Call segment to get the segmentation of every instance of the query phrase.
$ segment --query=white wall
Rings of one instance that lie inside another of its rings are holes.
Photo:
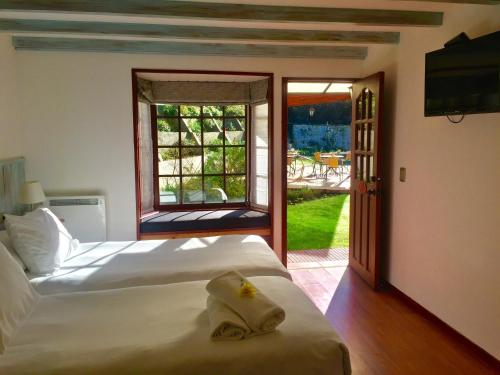
[[[463,31],[474,37],[500,30],[500,11],[498,7],[457,5],[446,13],[443,28],[408,30],[402,33],[400,46],[396,50],[371,48],[370,57],[365,64],[366,75],[381,69],[386,71],[388,82],[388,119],[386,131],[387,144],[393,156],[392,164],[388,163],[388,177],[385,209],[390,227],[385,248],[388,252],[387,275],[389,282],[493,355],[500,359],[500,226],[500,114],[468,115],[461,125],[451,126],[445,117],[425,118],[423,113],[424,99],[424,53],[443,47],[445,42]],[[399,182],[399,167],[407,167],[407,183]]]
[[[198,69],[268,72],[275,73],[275,133],[275,163],[280,164],[281,98],[281,76],[325,76],[346,77],[359,76],[362,70],[362,62],[341,60],[275,59],[257,58],[135,55],[115,54],[27,52],[18,52],[15,57],[18,68],[19,96],[22,107],[21,113],[23,146],[22,151],[27,160],[27,178],[39,179],[48,192],[67,193],[104,193],[108,198],[109,239],[135,239],[135,196],[132,119],[131,68]],[[275,239],[279,243],[281,207],[279,199],[275,199]],[[276,169],[274,179],[275,191],[280,192],[281,171]]]
[[[0,159],[8,158],[18,156],[22,154],[22,148],[20,148],[19,121],[17,106],[17,94],[16,67],[15,50],[11,47],[10,37],[0,34]]]

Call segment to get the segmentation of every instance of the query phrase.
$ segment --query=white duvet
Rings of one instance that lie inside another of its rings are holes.
[[[251,235],[231,235],[215,237],[126,242],[110,242],[81,244],[76,253],[71,255],[54,274],[48,276],[32,278],[31,282],[42,295],[79,291],[86,291],[122,288],[133,286],[166,284],[187,281],[210,279],[225,271],[234,269],[246,276],[259,276],[263,275],[291,277],[288,272],[262,237]]]
[[[209,337],[209,327],[206,309],[206,281],[198,281],[176,284],[47,296],[43,296],[31,316],[20,329],[5,352],[0,358],[0,375],[35,374],[39,375],[54,374],[95,374],[256,374],[260,375],[293,374],[350,374],[349,354],[328,322],[302,291],[290,281],[282,277],[265,276],[249,278],[257,287],[286,310],[286,319],[276,332],[236,342],[212,341]]]

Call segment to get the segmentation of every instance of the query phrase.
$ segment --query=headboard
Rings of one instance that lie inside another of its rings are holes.
[[[21,157],[3,160],[0,160],[0,215],[5,213],[10,214],[23,214],[23,205],[19,203],[18,198],[19,192],[21,187],[25,181],[25,159]]]

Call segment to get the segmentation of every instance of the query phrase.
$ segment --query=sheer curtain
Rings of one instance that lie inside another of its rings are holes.
[[[250,188],[250,203],[254,206],[260,208],[267,208],[269,203],[269,122],[268,103],[256,105],[251,106],[251,137],[250,144],[251,150],[250,155],[251,159]]]
[[[139,137],[140,174],[141,194],[141,214],[148,213],[154,209],[153,169],[152,141],[151,126],[151,120],[150,105],[146,103],[140,102],[138,103]]]

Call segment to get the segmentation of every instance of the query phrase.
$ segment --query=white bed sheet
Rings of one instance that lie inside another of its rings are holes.
[[[156,285],[197,280],[207,280],[225,271],[234,269],[246,276],[259,276],[263,275],[282,276],[291,279],[291,276],[262,237],[253,235],[230,235],[214,237],[125,242],[82,243],[76,253],[64,262],[59,270],[52,275],[40,277],[31,277],[31,282],[38,292],[45,295],[68,292],[101,290],[146,285]]]
[[[276,332],[236,342],[210,341],[209,336],[209,327],[206,309],[206,280],[158,286],[148,286],[102,291],[55,295],[42,297],[34,312],[18,332],[4,354],[0,358],[0,374],[74,375],[127,374],[254,374],[265,375],[288,374],[310,374],[321,375],[350,374],[350,364],[347,350],[329,323],[301,290],[284,277],[266,276],[249,278],[255,285],[286,310],[286,319]]]

